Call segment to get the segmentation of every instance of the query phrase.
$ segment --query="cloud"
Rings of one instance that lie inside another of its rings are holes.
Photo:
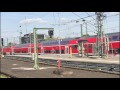
[[[44,20],[41,18],[31,18],[33,19],[28,19],[20,21],[21,24],[30,24],[34,23],[45,24],[48,22]]]
[[[63,23],[70,22],[70,19],[68,18],[62,17],[61,19],[60,17],[60,22]]]
[[[61,21],[67,21],[69,19],[65,18],[60,18]]]
[[[115,15],[120,13],[118,12],[110,12],[107,14],[111,15]]]

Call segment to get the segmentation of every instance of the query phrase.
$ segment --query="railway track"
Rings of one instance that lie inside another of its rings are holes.
[[[10,74],[2,72],[0,72],[0,75],[3,75],[7,78],[18,78]]]
[[[71,61],[61,60],[61,67],[70,68],[76,69],[87,70],[99,72],[101,72],[113,74],[120,74],[120,65],[118,64],[111,64],[97,63],[85,62]],[[29,57],[19,57],[13,56],[15,57],[7,56],[3,58],[7,59],[16,60],[17,60],[29,62],[35,62]],[[57,60],[44,59],[38,58],[38,62],[42,64],[52,65],[57,66]]]

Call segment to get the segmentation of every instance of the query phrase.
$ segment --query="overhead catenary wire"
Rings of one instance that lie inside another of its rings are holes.
[[[95,25],[91,24],[91,23],[86,21],[85,19],[80,17],[80,16],[73,12],[72,13],[77,16],[83,21],[84,20],[88,23],[95,27],[97,27]]]
[[[75,25],[70,27],[66,27],[66,28],[61,30],[61,31],[65,30],[74,28],[75,27],[80,25],[78,24]],[[88,30],[95,33],[97,31],[89,29]],[[84,25],[83,27],[85,27]],[[69,30],[69,31],[70,31],[71,30]]]
[[[92,20],[96,20],[95,21],[97,20],[92,17],[93,16],[90,16],[90,14],[86,12],[87,16],[88,15],[92,18],[94,19]]]
[[[56,21],[55,16],[53,11],[53,18],[55,22],[56,25]]]

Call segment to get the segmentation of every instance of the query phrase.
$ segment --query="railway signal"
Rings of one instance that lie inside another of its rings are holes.
[[[4,45],[4,40],[5,39],[1,38],[1,43],[3,47]]]
[[[50,37],[51,39],[54,34],[54,31],[53,30],[49,30],[48,33],[48,34]]]

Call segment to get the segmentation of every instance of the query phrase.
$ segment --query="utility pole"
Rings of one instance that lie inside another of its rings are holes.
[[[21,40],[21,36],[22,32],[20,30],[20,45],[22,43]]]
[[[34,67],[35,69],[39,69],[39,67],[37,59],[37,43],[36,38],[37,40],[36,33],[37,29],[34,28],[33,30],[34,38],[34,62],[35,60]]]
[[[14,41],[14,46],[15,44],[15,37],[13,37]]]
[[[86,36],[88,34],[87,31],[87,24],[86,20],[81,20],[85,23],[82,23],[86,25]]]
[[[31,41],[32,37],[31,38],[32,34],[32,33],[29,34],[30,38],[30,56],[31,54],[31,43],[32,45]]]
[[[20,27],[20,31],[19,34],[20,32],[19,40],[19,44],[21,44],[21,37],[22,33],[21,26],[18,27]]]
[[[59,36],[58,34],[59,38],[58,39],[59,47],[60,53],[59,51],[61,57],[61,45],[60,41],[61,43],[60,32],[60,27],[59,29]],[[60,26],[61,25],[67,25],[65,24],[50,24],[55,26],[56,25]]]
[[[7,47],[8,45],[8,37],[7,39]]]
[[[98,55],[102,57],[103,57],[103,31],[102,26],[103,28],[103,21],[104,17],[103,13],[105,12],[95,12],[96,16],[97,25],[98,29],[97,31],[98,31],[97,43],[98,47],[97,45],[98,51]]]
[[[83,57],[83,42],[81,42],[81,57]],[[81,38],[83,34],[82,25],[82,24],[80,24],[81,28]]]
[[[82,24],[80,24],[81,30],[81,38],[83,34],[82,28]]]
[[[88,34],[87,31],[87,21],[86,24],[86,36]]]
[[[27,35],[27,29],[26,18],[26,14],[25,17],[25,21],[26,33]]]

